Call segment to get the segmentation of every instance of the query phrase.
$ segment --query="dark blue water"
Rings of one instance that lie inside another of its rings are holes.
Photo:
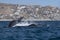
[[[40,24],[38,26],[34,27],[35,26],[23,27],[14,27],[16,28],[11,27],[7,27],[9,23],[8,21],[1,21],[0,24],[0,40],[60,40],[60,21],[43,21],[37,22]]]

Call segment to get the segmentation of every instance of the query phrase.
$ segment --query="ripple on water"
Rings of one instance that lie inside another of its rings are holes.
[[[8,25],[9,22],[0,22],[0,40],[60,40],[60,37],[59,36],[60,36],[60,27],[59,26],[60,26],[60,22],[40,22],[41,26],[37,26],[37,27],[15,27],[14,29],[13,27],[9,28],[9,27],[6,27]],[[46,26],[49,24],[49,27]],[[5,27],[4,27],[5,26]]]

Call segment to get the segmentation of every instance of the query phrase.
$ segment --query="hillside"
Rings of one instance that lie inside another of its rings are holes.
[[[51,21],[51,20],[55,21],[56,20],[60,20],[60,8],[56,7],[48,6],[34,5],[24,5],[12,4],[8,4],[0,3],[0,20],[3,21],[9,21],[17,19],[22,16],[24,17],[23,21],[38,21],[47,20]]]

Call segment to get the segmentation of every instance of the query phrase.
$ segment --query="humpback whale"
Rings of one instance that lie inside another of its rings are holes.
[[[22,21],[24,22],[20,21],[25,17],[21,17],[16,20],[11,21],[8,26],[8,27],[12,27],[21,26],[34,26],[38,25],[34,22],[26,21]]]
[[[21,17],[16,20],[11,21],[8,26],[9,27],[11,27],[15,25],[20,22],[21,22],[21,20],[25,17]]]

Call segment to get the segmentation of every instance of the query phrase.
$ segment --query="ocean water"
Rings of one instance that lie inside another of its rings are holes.
[[[40,21],[36,23],[40,23],[39,24],[38,26],[34,26],[22,27],[23,26],[19,27],[13,27],[15,28],[11,27],[8,27],[9,21],[0,21],[0,40],[60,40],[60,21]]]

